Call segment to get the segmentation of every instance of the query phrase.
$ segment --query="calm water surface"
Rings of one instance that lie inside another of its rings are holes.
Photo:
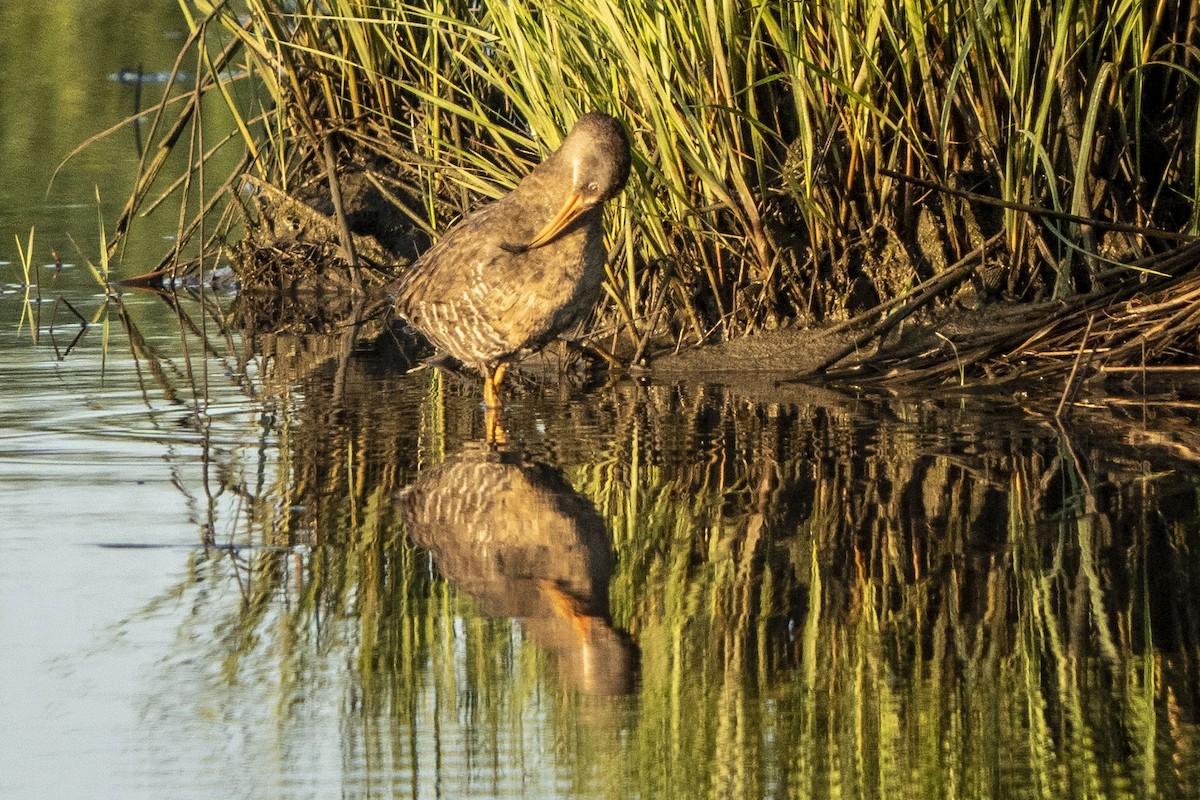
[[[81,265],[43,273],[42,303],[27,299],[11,238],[36,224],[42,264],[71,237],[95,250],[95,184],[110,221],[136,154],[130,137],[71,172],[47,202],[44,185],[61,152],[125,113],[131,96],[108,75],[139,60],[147,72],[169,68],[181,27],[174,4],[0,4],[0,67],[40,77],[5,83],[0,105],[0,413],[0,798],[581,797],[1194,797],[1199,794],[1200,450],[1196,406],[1171,397],[1077,408],[1066,426],[1052,423],[1053,405],[1005,398],[881,398],[753,380],[727,385],[628,380],[585,386],[532,377],[513,381],[502,447],[487,447],[477,382],[429,370],[407,375],[378,353],[349,351],[340,339],[248,335],[234,297],[105,299]],[[48,70],[63,98],[53,132],[22,110]],[[163,245],[153,232],[115,268],[136,275]],[[128,39],[128,54],[94,46]],[[92,324],[84,330],[64,299]]]

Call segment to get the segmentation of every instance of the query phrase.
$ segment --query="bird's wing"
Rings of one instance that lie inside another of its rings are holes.
[[[472,325],[483,335],[502,338],[510,349],[516,350],[523,346],[545,321],[545,299],[537,289],[543,274],[542,257],[538,251],[516,254],[505,247],[509,238],[522,235],[509,224],[504,224],[505,214],[496,214],[503,206],[502,202],[487,206],[448,232],[409,268],[399,282],[396,294],[397,309],[413,324],[430,335],[433,321],[457,320],[457,326]]]

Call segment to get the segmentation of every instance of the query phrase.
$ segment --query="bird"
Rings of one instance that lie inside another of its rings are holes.
[[[401,275],[394,291],[395,311],[434,346],[480,372],[484,380],[484,405],[489,409],[501,408],[499,389],[509,364],[539,350],[590,312],[599,298],[607,255],[603,241],[603,205],[622,191],[629,177],[631,162],[630,142],[622,123],[607,114],[592,112],[580,116],[557,150],[530,171],[509,194],[480,208],[452,227]]]

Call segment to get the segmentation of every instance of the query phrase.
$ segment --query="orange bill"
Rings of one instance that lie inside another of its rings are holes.
[[[571,194],[549,222],[533,238],[523,249],[532,249],[548,243],[556,237],[581,214],[584,209],[582,194],[577,191]]]

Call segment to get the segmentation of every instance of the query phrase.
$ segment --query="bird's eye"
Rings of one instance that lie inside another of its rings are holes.
[[[598,184],[595,182],[591,182],[586,185],[586,191],[590,194],[595,194],[598,190]]]

